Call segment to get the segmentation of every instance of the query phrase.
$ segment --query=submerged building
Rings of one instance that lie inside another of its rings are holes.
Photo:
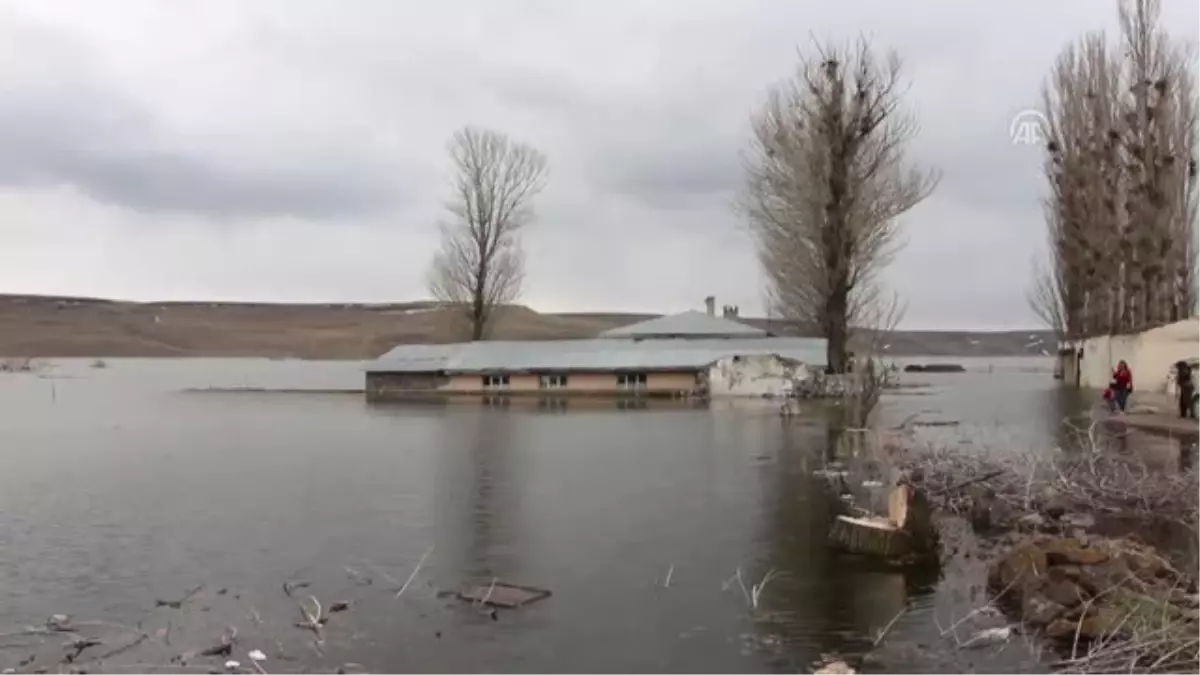
[[[712,394],[766,396],[784,393],[795,380],[805,378],[810,368],[825,368],[826,341],[820,338],[779,337],[736,320],[737,308],[725,307],[722,317],[716,317],[713,297],[708,297],[705,312],[689,311],[610,329],[590,339],[532,341],[483,341],[448,344],[409,344],[397,346],[366,367],[366,393],[368,400],[387,400],[432,394],[583,395],[692,397]]]

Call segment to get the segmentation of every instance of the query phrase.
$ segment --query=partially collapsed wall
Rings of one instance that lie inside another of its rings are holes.
[[[742,355],[725,357],[714,363],[710,368],[708,376],[709,395],[713,397],[752,397],[779,398],[792,396],[797,386],[811,378],[808,366],[801,362],[772,354],[764,355]]]

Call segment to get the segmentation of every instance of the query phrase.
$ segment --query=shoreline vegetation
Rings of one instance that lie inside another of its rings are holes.
[[[23,358],[82,357],[96,359],[127,357],[246,357],[351,360],[375,358],[399,343],[442,343],[455,341],[455,317],[432,301],[378,304],[297,304],[201,302],[166,302],[142,303],[89,298],[0,294],[0,357]],[[890,356],[962,357],[1043,356],[1042,349],[1053,352],[1054,336],[1044,329],[997,332],[977,331],[894,331],[888,335]],[[492,339],[521,340],[588,338],[610,328],[652,318],[655,314],[623,313],[541,313],[517,304],[498,310]],[[738,318],[749,325],[786,335],[813,333],[779,321],[762,318]]]
[[[969,438],[955,445],[924,440],[912,418],[892,428],[847,430],[835,456],[820,472],[845,505],[845,516],[869,517],[892,486],[906,486],[930,505],[936,527],[937,565],[946,581],[964,584],[978,606],[962,617],[933,617],[939,634],[950,652],[986,647],[993,650],[1024,649],[1055,672],[1195,672],[1200,662],[1200,597],[1197,593],[1198,479],[1195,461],[1159,466],[1148,454],[1125,450],[1100,422],[1085,428],[1069,427],[1075,438],[1062,447],[1021,452]],[[888,645],[884,626],[869,653],[836,655],[836,670],[819,669],[815,672],[854,672],[859,667],[886,660],[888,651],[912,645]],[[882,556],[894,568],[912,565]]]

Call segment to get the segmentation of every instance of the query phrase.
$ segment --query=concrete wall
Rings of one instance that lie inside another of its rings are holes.
[[[1126,360],[1133,372],[1135,392],[1167,396],[1173,392],[1172,370],[1174,362],[1195,358],[1200,350],[1200,320],[1193,318],[1132,335],[1100,336],[1083,341],[1084,356],[1080,364],[1080,387],[1103,389],[1109,385],[1112,371],[1120,360]]]
[[[436,393],[449,382],[449,378],[441,377],[431,373],[408,374],[404,373],[367,373],[365,391],[367,400],[382,400],[392,397],[401,392],[423,392]]]
[[[577,395],[613,395],[632,394],[633,390],[618,387],[616,373],[568,373],[566,387],[541,389],[539,375],[526,373],[509,374],[508,388],[485,388],[483,376],[474,374],[459,374],[441,377],[430,374],[370,373],[367,377],[367,396],[369,400],[382,400],[423,393],[444,394],[478,394],[566,396]],[[656,395],[694,394],[698,386],[697,372],[689,371],[674,372],[651,372],[647,374],[646,387],[638,389],[637,393]]]
[[[712,365],[708,374],[710,396],[715,397],[783,397],[790,394],[796,382],[806,380],[808,376],[807,366],[799,362],[785,359],[775,355],[728,356]]]

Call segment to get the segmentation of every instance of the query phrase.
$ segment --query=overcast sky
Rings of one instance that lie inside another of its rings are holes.
[[[543,311],[678,311],[699,307],[708,293],[750,315],[762,312],[762,282],[745,228],[732,209],[751,115],[770,85],[794,70],[797,52],[816,38],[852,39],[860,33],[902,54],[911,86],[907,100],[924,127],[911,156],[945,174],[935,195],[903,218],[908,244],[886,277],[908,303],[907,328],[1000,328],[1037,326],[1024,300],[1032,262],[1043,248],[1038,149],[1011,143],[1010,120],[1038,102],[1040,84],[1063,45],[1090,29],[1116,30],[1115,3],[1101,0],[995,2],[742,0],[474,1],[329,0],[124,2],[3,0],[0,14],[0,292],[74,294],[137,299],[211,299],[287,301],[403,301],[426,297],[424,280],[447,187],[445,141],[456,128],[469,124],[499,129],[544,150],[551,166],[550,184],[537,203],[540,218],[525,234],[529,265],[524,303]],[[1176,35],[1195,40],[1200,20],[1196,0],[1164,0],[1164,15]]]

